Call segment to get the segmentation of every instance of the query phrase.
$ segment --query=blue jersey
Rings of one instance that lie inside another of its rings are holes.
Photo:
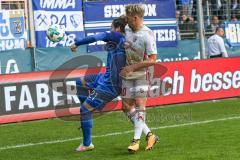
[[[103,32],[105,33],[101,33],[91,36],[89,36],[80,40],[76,40],[75,44],[78,46],[80,45],[92,43],[100,40],[106,42],[106,49],[108,52],[106,68],[106,72],[103,74],[99,74],[96,79],[94,83],[94,89],[106,93],[110,94],[116,97],[117,96],[121,93],[122,80],[119,74],[122,68],[125,66],[126,62],[126,58],[124,46],[125,39],[124,35],[119,32]]]

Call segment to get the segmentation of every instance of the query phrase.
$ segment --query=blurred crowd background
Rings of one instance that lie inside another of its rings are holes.
[[[208,37],[213,34],[213,33],[217,27],[221,26],[224,22],[225,21],[238,21],[240,18],[240,0],[202,0],[204,18],[204,22],[205,30],[206,37]],[[198,38],[196,33],[198,28],[197,21],[197,7],[196,0],[176,0],[176,17],[179,28],[181,39],[194,39]]]

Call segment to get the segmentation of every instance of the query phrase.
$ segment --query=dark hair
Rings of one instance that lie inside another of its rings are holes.
[[[224,29],[221,27],[217,27],[215,31],[216,34],[220,29]]]
[[[120,16],[120,17],[113,20],[112,24],[114,27],[115,28],[121,27],[120,28],[121,32],[125,33],[123,32],[125,32],[125,27],[127,23],[126,17],[124,16]]]

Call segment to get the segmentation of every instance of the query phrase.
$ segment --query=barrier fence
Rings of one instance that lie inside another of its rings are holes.
[[[16,74],[0,75],[0,92],[2,95],[0,98],[0,123],[4,123],[17,122],[21,121],[39,119],[56,117],[60,117],[64,115],[71,115],[78,114],[80,102],[76,94],[77,90],[75,79],[80,76],[86,74],[86,69],[79,69],[74,71],[70,70],[62,71],[22,73],[23,74]],[[159,63],[154,66],[154,72],[152,72],[151,85],[147,102],[147,106],[151,106],[171,104],[191,102],[223,98],[235,97],[240,95],[240,58],[236,57],[237,58],[221,58],[214,60],[201,60],[177,62]],[[113,101],[107,105],[104,111],[121,110],[121,101]],[[94,69],[87,70],[88,74],[105,71],[103,67],[102,70]]]

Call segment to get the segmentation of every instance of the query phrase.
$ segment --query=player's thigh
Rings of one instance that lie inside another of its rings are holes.
[[[91,75],[86,75],[83,77],[81,79],[85,85],[86,87],[91,88],[92,88],[92,89],[96,87],[98,81],[102,75],[103,74],[89,74]]]
[[[134,81],[132,80],[124,80],[123,78],[122,83],[122,88],[121,97],[124,99],[131,99],[135,98],[135,94],[134,96],[135,93],[133,92],[134,88]]]
[[[100,78],[102,75],[103,74],[91,74],[87,75],[76,78],[76,81],[77,87],[82,88],[89,88],[94,89],[95,86],[96,88],[96,83]]]
[[[77,86],[77,95],[81,103],[82,104],[87,98],[91,92],[92,90],[88,88]]]
[[[134,95],[131,94],[130,89],[133,85],[133,81],[125,80],[123,78],[122,83],[122,90],[121,94],[122,102],[122,110],[125,112],[127,112],[131,110],[134,106]]]
[[[138,98],[146,98],[148,94],[149,86],[149,80],[143,79],[137,79],[139,80],[135,80],[133,84],[135,94],[133,95],[135,95],[135,99]]]
[[[102,91],[95,90],[94,89],[84,102],[83,105],[88,107],[90,111],[97,110],[95,109],[100,110],[107,104],[107,103],[112,101],[112,100],[117,97],[114,95],[109,94]]]
[[[137,98],[142,97],[144,97],[142,98],[147,97],[149,88],[149,82],[148,80],[141,79],[137,80],[123,80],[122,91],[122,98],[134,99]]]
[[[146,105],[147,98],[145,97],[138,97],[136,98],[135,99],[135,103],[136,107],[137,107],[141,110],[145,110],[146,106]]]

